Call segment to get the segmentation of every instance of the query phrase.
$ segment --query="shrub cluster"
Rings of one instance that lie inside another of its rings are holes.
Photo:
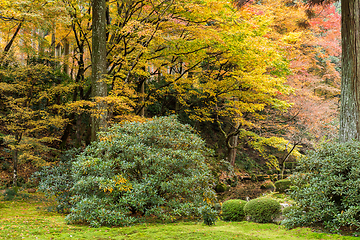
[[[244,207],[247,202],[245,200],[237,199],[234,199],[226,201],[222,204],[222,214],[221,216],[224,221],[241,221],[244,219],[245,215],[244,211]]]
[[[244,207],[244,211],[247,217],[248,215],[252,221],[260,223],[266,223],[273,222],[274,218],[275,218],[279,215],[281,211],[281,207],[280,203],[273,199],[262,197],[264,198],[260,198],[254,199],[248,202]]]
[[[204,218],[206,224],[214,224],[218,213],[213,207],[216,195],[214,191],[214,181],[206,161],[211,152],[205,146],[205,142],[196,134],[190,126],[181,124],[175,116],[155,118],[144,123],[130,122],[114,126],[99,134],[99,140],[94,142],[90,145],[71,162],[71,173],[63,177],[60,171],[66,172],[65,165],[59,165],[57,169],[47,170],[48,174],[51,170],[54,176],[46,178],[46,172],[42,174],[41,189],[56,196],[61,206],[71,206],[70,213],[65,219],[70,223],[85,222],[95,227],[103,225],[118,226],[127,225],[140,220],[144,217],[156,217],[167,220],[172,220],[186,216]],[[54,182],[58,184],[70,180],[69,184],[62,188],[58,185],[48,191],[46,186],[51,186]]]
[[[291,184],[292,186],[291,180],[287,179],[282,179],[284,180],[279,180],[275,182],[276,191],[280,193],[284,193],[286,190],[290,189]]]
[[[313,151],[305,158],[300,161],[296,172],[291,179],[294,185],[291,191],[291,197],[295,200],[297,208],[290,211],[283,223],[286,227],[291,228],[301,226],[321,225],[331,231],[337,232],[341,227],[345,226],[360,227],[360,208],[359,204],[360,200],[360,142],[351,142],[347,143],[335,143],[327,144],[317,151]]]

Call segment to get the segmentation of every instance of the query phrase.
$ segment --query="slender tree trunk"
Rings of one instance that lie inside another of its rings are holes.
[[[18,150],[16,149],[14,149],[13,154],[13,187],[16,187],[17,186],[18,170]]]
[[[24,21],[23,19],[18,25],[15,31],[15,32],[12,37],[8,43],[5,47],[4,49],[4,53],[10,52],[9,51],[10,49],[13,44],[13,43],[21,28]]]
[[[3,55],[2,55],[0,60],[0,64],[4,64],[3,63],[6,58],[6,56],[10,50],[21,28],[24,21],[23,19],[18,25],[12,37],[5,47],[4,50]]]
[[[67,38],[65,38],[64,43],[64,72],[67,74],[69,74],[69,58],[70,50],[70,46],[69,42]]]
[[[234,166],[235,166],[236,157],[237,153],[238,139],[240,123],[237,120],[235,127],[234,132],[229,134],[230,138],[227,140],[228,150],[228,159],[231,165]]]
[[[238,139],[238,135],[235,135],[234,137],[233,135],[229,141],[230,145],[232,146],[228,148],[228,159],[231,165],[234,166],[235,164],[237,152]]]
[[[340,133],[339,136],[341,142],[346,142],[353,139],[360,140],[359,133],[360,135],[360,58],[360,0],[342,0],[341,3],[342,19],[341,23],[342,27],[341,33],[342,37],[342,72],[341,95]]]
[[[103,78],[106,71],[106,0],[93,0],[92,25],[93,30],[92,41],[92,97],[107,97],[107,85]],[[96,140],[96,135],[99,130],[106,127],[107,114],[106,105],[105,101],[101,101],[97,103],[97,109],[101,112],[100,116],[92,116],[92,128],[91,137],[92,141]]]
[[[140,113],[139,115],[143,117],[144,117],[145,113],[145,104],[144,106],[145,102],[145,84],[146,80],[145,80],[143,81],[142,82],[140,88],[140,95],[141,93],[140,104],[141,108]]]

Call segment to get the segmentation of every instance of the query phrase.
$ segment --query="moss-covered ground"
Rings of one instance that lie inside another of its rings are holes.
[[[306,228],[293,229],[289,231],[278,225],[274,224],[258,224],[244,221],[242,222],[228,222],[218,221],[215,226],[207,226],[200,222],[186,222],[162,224],[155,223],[149,224],[140,224],[129,227],[117,227],[111,228],[105,227],[97,228],[93,228],[83,225],[67,225],[64,220],[65,216],[60,214],[48,211],[54,203],[37,194],[21,194],[22,197],[18,197],[11,201],[5,201],[0,198],[0,239],[65,239],[131,239],[138,240],[145,239],[149,240],[158,239],[205,239],[214,240],[219,239],[223,240],[230,239],[252,240],[259,239],[281,239],[285,240],[296,239],[359,239],[354,237],[335,235],[323,233],[316,233]]]

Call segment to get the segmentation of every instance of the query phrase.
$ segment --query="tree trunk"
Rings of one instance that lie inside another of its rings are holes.
[[[14,149],[13,154],[13,187],[16,187],[17,186],[18,170],[18,150],[16,149]]]
[[[69,74],[69,61],[70,47],[69,40],[66,38],[65,37],[64,44],[64,72],[67,74]]]
[[[342,22],[341,20],[342,28],[341,32],[342,38],[342,72],[341,95],[340,131],[339,138],[341,142],[346,142],[354,139],[359,140],[360,128],[360,117],[359,119],[360,111],[360,20],[359,16],[360,10],[360,0],[342,0],[341,2]]]
[[[145,82],[147,80],[145,80],[143,81],[142,82],[140,88],[140,93],[141,95],[140,100],[140,104],[141,108],[140,113],[139,115],[143,117],[144,117],[145,113]]]
[[[235,163],[237,151],[238,139],[238,135],[235,135],[234,137],[233,135],[229,141],[231,147],[228,148],[228,159],[231,165],[234,166],[235,166]]]
[[[93,0],[92,25],[93,30],[92,41],[92,95],[93,99],[96,97],[107,97],[107,85],[103,78],[106,71],[106,0]],[[101,112],[100,116],[92,116],[92,128],[91,137],[92,141],[96,140],[97,136],[97,132],[101,129],[106,127],[107,112],[106,108],[107,108],[105,101],[97,101],[97,109]]]

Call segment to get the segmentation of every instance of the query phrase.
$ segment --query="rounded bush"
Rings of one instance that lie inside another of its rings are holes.
[[[115,125],[106,131],[99,134],[99,140],[91,144],[75,159],[72,169],[74,184],[72,188],[72,207],[70,213],[66,218],[69,223],[86,222],[93,226],[107,225],[114,226],[127,225],[137,221],[143,217],[156,217],[168,220],[173,220],[180,217],[187,216],[204,218],[206,224],[213,224],[215,217],[212,205],[215,201],[216,194],[213,189],[214,183],[210,170],[206,162],[211,153],[205,146],[205,142],[199,137],[189,125],[184,125],[177,121],[175,116],[155,118],[144,123],[134,122],[127,122],[120,125]]]
[[[294,210],[289,213],[283,223],[286,227],[291,228],[301,226],[321,225],[331,231],[338,232],[341,227],[350,226],[360,228],[360,209],[359,205],[360,199],[360,186],[359,182],[360,176],[360,143],[356,141],[345,143],[331,143],[324,145],[316,151],[310,152],[307,157],[300,160],[296,169],[296,172],[291,178],[293,185],[290,192],[290,196],[296,203],[298,210]]]
[[[221,193],[227,191],[229,188],[225,183],[221,182],[222,183],[218,183],[215,187],[215,191],[218,193]]]
[[[275,186],[273,182],[269,181],[264,182],[263,184],[261,184],[260,188],[262,189],[266,189],[275,190]]]
[[[280,193],[285,193],[286,190],[290,189],[291,184],[292,186],[291,180],[287,179],[282,179],[284,180],[279,180],[275,182],[276,191]]]
[[[241,221],[244,219],[245,215],[244,211],[244,207],[247,202],[245,200],[237,199],[234,199],[226,201],[222,204],[222,214],[221,216],[224,221]]]
[[[244,207],[244,211],[246,216],[249,216],[252,221],[260,223],[266,223],[273,222],[274,218],[275,218],[279,215],[281,211],[281,207],[280,203],[273,199],[267,198],[259,198],[248,201]]]

